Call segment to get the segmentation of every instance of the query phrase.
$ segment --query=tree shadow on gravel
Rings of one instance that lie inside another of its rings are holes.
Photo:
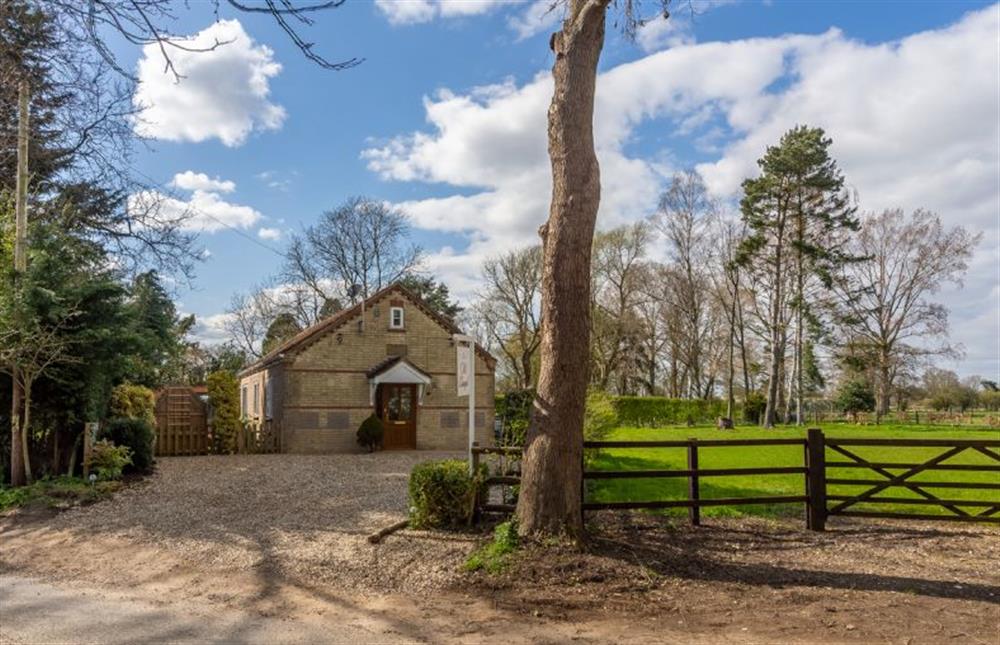
[[[798,587],[905,593],[949,599],[972,600],[1000,604],[1000,586],[978,582],[936,580],[914,576],[809,568],[811,552],[832,543],[849,544],[859,552],[848,562],[845,555],[838,555],[839,560],[862,568],[877,562],[878,554],[864,554],[865,544],[878,540],[936,541],[982,535],[960,530],[951,532],[937,528],[889,527],[878,525],[837,529],[823,533],[789,531],[787,527],[762,525],[750,528],[704,526],[697,528],[682,527],[656,516],[635,513],[613,518],[607,515],[591,523],[591,531],[586,548],[587,554],[619,561],[630,566],[637,565],[664,577],[715,583],[728,583],[775,588]],[[796,566],[795,560],[803,560],[803,566]],[[880,565],[888,569],[892,563]]]

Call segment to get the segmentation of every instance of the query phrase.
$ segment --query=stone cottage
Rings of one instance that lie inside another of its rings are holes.
[[[283,453],[359,452],[355,434],[362,421],[374,412],[385,424],[384,449],[423,449],[464,450],[468,440],[468,400],[456,394],[457,360],[453,335],[461,332],[457,327],[399,284],[390,285],[353,307],[340,312],[298,333],[240,373],[241,414],[249,425],[271,424],[280,434]],[[477,345],[475,373],[475,414],[476,440],[483,444],[492,442],[495,358]]]

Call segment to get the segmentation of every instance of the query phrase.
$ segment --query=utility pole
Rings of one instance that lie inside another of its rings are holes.
[[[27,269],[27,207],[29,120],[29,87],[26,79],[22,79],[19,84],[18,101],[18,136],[15,205],[14,282],[15,293],[19,290],[22,277]],[[25,431],[21,426],[23,393],[20,378],[19,366],[15,364],[12,370],[11,459],[11,485],[16,486],[25,485],[26,479],[24,455],[27,451]]]

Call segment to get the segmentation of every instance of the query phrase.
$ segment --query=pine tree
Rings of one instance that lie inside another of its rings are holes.
[[[765,428],[774,426],[790,325],[794,321],[794,368],[797,423],[802,424],[802,398],[804,389],[803,350],[805,330],[816,297],[811,292],[813,286],[829,287],[835,271],[852,259],[841,250],[847,234],[857,229],[856,209],[847,193],[843,176],[829,152],[831,141],[820,128],[797,126],[785,134],[777,146],[769,147],[759,162],[761,176],[743,181],[742,215],[749,234],[741,245],[738,260],[756,279],[759,296],[763,296],[767,309],[764,321],[768,336],[769,361],[767,406],[764,417]]]

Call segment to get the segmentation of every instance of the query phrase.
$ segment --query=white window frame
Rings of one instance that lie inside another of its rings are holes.
[[[273,380],[269,378],[265,383],[264,394],[264,410],[265,418],[270,419],[272,418],[272,403],[271,401],[273,393]]]
[[[241,407],[242,415],[245,419],[248,415],[248,407],[249,403],[248,398],[248,385],[243,385],[241,389]]]
[[[405,329],[405,311],[403,307],[395,306],[390,307],[389,316],[389,329]],[[396,315],[397,311],[399,315],[399,321],[396,325]]]

